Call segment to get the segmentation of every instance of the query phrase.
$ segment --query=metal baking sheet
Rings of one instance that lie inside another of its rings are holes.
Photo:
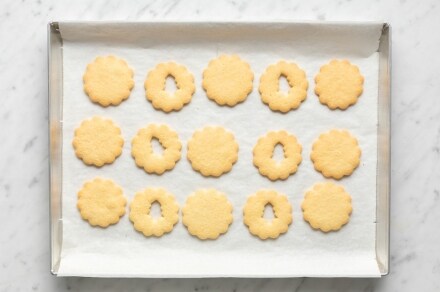
[[[62,240],[62,210],[61,206],[62,198],[62,166],[61,154],[62,148],[62,118],[63,82],[62,39],[57,21],[48,25],[48,50],[49,72],[49,108],[50,114],[49,123],[50,139],[49,143],[50,151],[50,208],[51,214],[50,218],[51,238],[51,272],[57,275],[59,266]],[[391,108],[390,76],[391,72],[390,67],[390,28],[389,24],[384,24],[379,46],[379,77],[378,108],[378,143],[377,172],[376,245],[376,259],[382,275],[388,274],[389,270],[389,221],[390,145],[390,114]]]

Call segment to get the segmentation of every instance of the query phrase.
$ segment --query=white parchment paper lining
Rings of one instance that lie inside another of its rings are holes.
[[[382,25],[377,23],[357,24],[301,24],[283,23],[237,24],[109,23],[60,23],[63,40],[63,176],[62,205],[63,239],[59,276],[139,277],[237,277],[338,276],[380,276],[375,256],[378,66],[377,48]],[[94,228],[82,220],[76,207],[77,193],[84,182],[98,176],[112,179],[123,188],[126,196],[130,202],[136,192],[150,186],[164,186],[175,195],[181,206],[190,193],[199,188],[216,188],[227,194],[234,207],[234,221],[227,233],[214,241],[203,241],[191,236],[180,221],[171,233],[160,238],[147,238],[134,230],[126,214],[117,225],[105,229]],[[321,174],[315,171],[309,157],[312,144],[319,134],[334,128],[345,128],[358,138],[362,153],[360,167],[349,177],[339,181],[353,197],[353,213],[349,223],[339,231],[326,234],[314,230],[302,219],[301,204],[305,191],[315,183],[326,180]],[[218,106],[207,98],[201,86],[202,72],[210,60],[223,53],[236,54],[250,63],[255,76],[253,92],[245,102],[232,108]],[[205,178],[193,170],[186,158],[186,144],[195,130],[207,125],[222,125],[233,132],[240,146],[239,158],[231,172],[218,178]],[[98,56],[110,54],[124,58],[135,71],[135,86],[129,99],[118,106],[105,108],[91,102],[83,91],[82,77],[86,66]],[[177,131],[183,144],[182,158],[173,170],[160,176],[148,174],[136,166],[130,154],[132,138],[138,129],[150,123],[166,123]],[[183,64],[195,75],[196,92],[191,103],[178,112],[167,114],[155,110],[146,99],[143,84],[147,72],[159,63],[171,60]],[[242,221],[242,208],[248,196],[262,188],[272,188],[287,194],[293,206],[294,221],[287,233],[276,240],[260,240],[249,233]],[[125,142],[122,155],[113,164],[98,168],[87,166],[75,156],[71,143],[75,129],[82,121],[95,115],[111,118],[121,127]],[[281,59],[293,61],[305,70],[310,84],[306,101],[296,110],[285,114],[275,113],[262,103],[258,91],[259,78],[267,66]],[[272,182],[260,175],[252,163],[252,149],[258,138],[268,130],[285,129],[296,135],[303,147],[303,161],[297,173],[284,181]],[[314,77],[321,66],[334,58],[348,59],[359,67],[365,78],[364,91],[357,104],[344,111],[332,111],[320,104],[314,92]]]

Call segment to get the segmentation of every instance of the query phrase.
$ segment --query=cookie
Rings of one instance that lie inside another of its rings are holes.
[[[111,180],[99,178],[95,178],[94,180],[86,182],[78,193],[77,207],[82,218],[88,221],[90,225],[94,226],[107,227],[112,224],[116,224],[125,213],[126,200],[123,194],[122,189]]]
[[[148,173],[163,174],[165,171],[173,169],[177,161],[179,161],[181,156],[181,148],[182,146],[177,133],[166,125],[151,124],[146,127],[139,130],[132,141],[132,156],[135,160],[136,165],[144,169]],[[153,138],[157,139],[164,149],[162,154],[154,153],[153,148],[151,143]]]
[[[253,81],[254,75],[248,63],[245,62],[236,55],[222,55],[217,58],[210,61],[207,68],[203,71],[203,86],[209,99],[213,100],[220,105],[234,106],[239,103],[244,101],[251,92],[253,87]]]
[[[284,131],[272,131],[267,133],[266,136],[260,138],[255,146],[253,150],[253,163],[258,169],[261,175],[267,176],[270,180],[285,179],[290,175],[295,173],[302,160],[301,151],[302,153],[302,147],[298,142],[295,136],[283,130]],[[279,162],[273,159],[273,153],[277,144],[281,144],[283,147],[284,155],[284,159]]]
[[[106,107],[110,105],[119,105],[124,100],[128,98],[133,87],[134,88],[133,71],[124,60],[111,55],[106,57],[97,57],[92,63],[88,64],[86,71],[83,77],[84,87],[84,91],[92,101]]]
[[[235,139],[233,134],[220,127],[206,127],[196,131],[188,143],[187,157],[191,164],[194,170],[198,171],[205,176],[212,176],[217,177],[231,170],[233,165],[237,160],[239,147]]]
[[[195,236],[202,240],[209,239],[216,239],[222,234],[226,233],[233,220],[232,211],[232,206],[225,194],[214,189],[201,189],[193,193],[188,197],[184,206],[182,209],[182,222],[187,228],[190,234]]]
[[[83,121],[79,127],[75,131],[72,143],[76,156],[82,160],[85,164],[100,167],[106,164],[110,164],[122,153],[122,149],[124,142],[124,140],[121,135],[121,131],[119,127],[115,125],[111,119],[107,119],[95,116],[93,118]]]
[[[261,190],[256,193],[248,197],[246,204],[243,210],[244,222],[251,234],[257,236],[261,239],[273,238],[278,238],[280,234],[286,233],[292,221],[292,207],[288,200],[287,196],[272,190]],[[269,204],[272,206],[274,214],[274,218],[270,220],[264,218],[264,208]]]
[[[349,221],[349,218],[352,211],[351,196],[346,192],[342,186],[329,182],[318,183],[313,186],[313,188],[306,193],[302,206],[304,220],[308,222],[314,229],[319,229],[325,232],[334,231],[338,230]]]
[[[357,67],[346,60],[332,60],[330,63],[325,65],[320,68],[320,71],[315,78],[315,92],[318,96],[321,103],[328,106],[330,109],[334,109],[338,108],[343,110],[356,103],[363,90],[363,86],[364,78]]]
[[[130,213],[129,218],[137,231],[141,232],[146,236],[154,236],[159,237],[166,233],[171,232],[179,219],[179,207],[173,195],[163,188],[149,188],[137,193],[130,205]],[[161,216],[157,218],[152,217],[150,213],[151,207],[154,202],[160,203],[161,212]]]
[[[152,70],[148,74],[144,84],[147,98],[152,104],[154,108],[165,112],[176,111],[180,110],[182,107],[190,102],[195,91],[194,76],[184,66],[171,62],[166,63],[160,63]],[[173,77],[176,83],[177,90],[172,94],[165,90],[166,80],[169,75]]]
[[[259,90],[262,101],[269,106],[270,109],[274,111],[279,111],[285,113],[293,109],[297,109],[306,98],[307,95],[308,83],[305,72],[294,63],[289,63],[285,61],[281,61],[276,64],[271,65],[266,69],[265,73],[261,76]],[[280,91],[279,84],[279,80],[281,76],[284,76],[287,80],[290,87],[287,94]]]
[[[361,150],[356,139],[347,130],[338,130],[334,129],[326,133],[321,134],[318,139],[314,143],[312,147],[312,151],[310,156],[316,170],[322,173],[325,177],[337,179],[341,179],[342,177],[351,175],[358,166],[360,162]]]

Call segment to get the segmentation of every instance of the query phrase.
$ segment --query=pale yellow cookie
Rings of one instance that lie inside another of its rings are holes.
[[[285,61],[281,61],[276,64],[271,65],[266,69],[265,73],[261,76],[259,89],[262,101],[269,106],[269,108],[275,111],[287,112],[300,106],[301,102],[305,100],[307,95],[308,83],[305,72],[294,63],[289,63]],[[290,87],[287,94],[280,91],[279,86],[279,80],[281,76],[284,76],[287,80]]]
[[[244,222],[249,228],[250,233],[262,239],[273,238],[279,237],[279,235],[287,232],[288,228],[292,221],[292,208],[286,195],[277,192],[273,190],[261,190],[256,193],[248,197],[246,204],[243,210]],[[263,218],[265,206],[269,204],[272,206],[274,214],[274,218],[270,220]]]
[[[310,156],[316,170],[321,172],[326,177],[331,177],[335,179],[340,179],[344,176],[350,175],[358,166],[360,162],[361,151],[356,138],[351,135],[347,130],[332,130],[328,132],[320,135],[317,141],[315,141],[312,147],[312,151]]]
[[[179,219],[179,207],[173,195],[163,188],[148,188],[137,193],[130,205],[130,211],[129,220],[133,223],[136,230],[143,233],[146,236],[154,236],[159,237],[166,233],[171,232]],[[150,213],[152,204],[156,202],[160,204],[161,212],[161,216],[157,218],[152,217]]]
[[[220,105],[224,105],[233,106],[244,101],[251,92],[253,87],[253,81],[254,75],[248,63],[243,61],[236,55],[222,55],[217,58],[210,61],[207,68],[203,71],[203,87],[207,94],[208,98]]]
[[[267,133],[266,136],[260,138],[255,146],[253,150],[253,163],[258,169],[261,175],[265,176],[272,180],[285,179],[290,175],[295,173],[302,160],[301,152],[303,147],[298,142],[295,136],[283,130],[284,131],[272,131]],[[278,162],[273,159],[273,153],[277,144],[281,144],[283,147],[284,155],[284,159]]]
[[[160,63],[152,70],[148,74],[144,84],[147,98],[152,104],[154,108],[167,112],[180,110],[182,107],[190,102],[195,91],[194,77],[184,66],[171,62],[166,63]],[[165,90],[166,80],[169,75],[173,77],[176,83],[177,90],[172,94],[171,94]]]
[[[98,103],[103,106],[118,105],[124,100],[128,98],[133,87],[134,87],[133,70],[128,65],[125,60],[112,56],[105,57],[97,57],[93,62],[89,64],[83,77],[84,86],[84,90],[89,97],[93,102]]]
[[[82,218],[88,221],[90,225],[95,226],[106,227],[112,224],[116,224],[125,213],[126,200],[123,194],[122,189],[111,180],[99,178],[95,178],[94,180],[86,182],[78,193],[77,207]]]
[[[233,134],[220,127],[206,127],[196,131],[188,143],[187,157],[191,164],[194,170],[198,171],[205,176],[212,176],[217,177],[223,174],[230,171],[233,165],[237,160],[239,147],[235,139]]]
[[[95,117],[83,121],[80,126],[76,129],[72,143],[77,157],[83,160],[84,163],[88,165],[94,165],[100,167],[106,164],[112,163],[122,152],[122,148],[125,140],[122,137],[120,128],[114,124],[112,120],[95,116]]]
[[[137,166],[141,167],[148,173],[162,174],[167,170],[173,169],[177,161],[179,161],[181,156],[181,148],[182,146],[177,133],[166,125],[151,124],[146,127],[139,130],[132,141],[132,155],[135,160]],[[154,153],[151,142],[153,138],[157,139],[164,149],[162,154]]]
[[[320,71],[315,78],[315,92],[318,96],[321,103],[327,105],[330,109],[334,109],[338,108],[343,110],[356,103],[363,90],[363,86],[364,78],[361,74],[357,66],[353,65],[348,60],[332,60],[330,63],[325,65],[320,68]]]
[[[313,188],[306,193],[302,206],[304,220],[306,220],[313,228],[321,230],[325,232],[334,231],[338,230],[349,221],[349,218],[352,211],[351,196],[346,192],[342,186],[329,182],[318,183],[313,186]]]
[[[193,193],[188,197],[184,206],[182,209],[182,222],[188,228],[189,233],[203,240],[208,239],[216,239],[222,234],[226,233],[233,220],[232,211],[232,205],[229,201],[226,195],[214,189],[202,189]]]

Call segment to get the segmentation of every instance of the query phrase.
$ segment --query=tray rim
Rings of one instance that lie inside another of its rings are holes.
[[[383,25],[379,43],[379,79],[378,102],[378,144],[376,206],[376,258],[381,276],[388,275],[390,270],[390,198],[391,190],[390,186],[391,170],[391,25],[385,22],[373,21],[291,21],[287,20],[261,21],[179,21],[155,20],[153,21],[61,21],[65,23],[78,23],[85,24],[89,23],[106,24],[128,24],[132,23],[141,24],[201,24],[243,24],[248,25],[269,23],[274,24],[320,24],[325,25],[340,24],[366,24],[379,23]],[[50,270],[53,275],[57,275],[60,261],[62,237],[62,218],[61,209],[62,195],[61,185],[62,171],[61,162],[62,104],[62,44],[63,40],[59,30],[59,21],[52,21],[47,24],[48,68],[48,97],[49,119],[48,123],[50,156],[49,163],[49,208],[50,218],[49,222],[50,234],[50,251],[51,255]]]
[[[61,253],[62,231],[61,196],[62,192],[61,188],[62,184],[59,178],[62,169],[61,164],[61,145],[60,141],[62,134],[61,129],[62,109],[60,104],[62,95],[62,38],[59,29],[58,22],[50,22],[47,26],[48,40],[47,38],[48,52],[48,97],[49,117],[48,121],[49,139],[48,143],[49,149],[49,195],[50,251],[51,257],[50,266],[50,270],[53,275],[57,275],[58,271]],[[61,80],[57,81],[61,74]]]

